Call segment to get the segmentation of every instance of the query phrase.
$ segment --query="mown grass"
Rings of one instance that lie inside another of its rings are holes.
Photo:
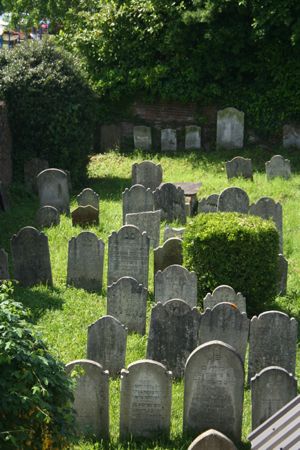
[[[105,242],[106,248],[104,271],[104,284],[102,292],[97,294],[90,294],[82,290],[66,286],[68,240],[82,231],[80,227],[72,227],[70,218],[63,215],[59,226],[44,230],[49,239],[54,285],[52,289],[40,286],[29,289],[16,287],[14,296],[31,310],[34,327],[40,332],[53,354],[66,363],[72,360],[86,357],[87,326],[106,313],[106,302],[107,244],[110,233],[122,226],[122,216],[121,195],[123,190],[131,185],[131,166],[134,162],[150,159],[161,163],[164,173],[164,181],[202,181],[199,198],[233,185],[241,187],[246,190],[252,203],[262,196],[269,196],[282,203],[284,216],[284,253],[289,261],[288,291],[286,296],[275,299],[278,308],[300,319],[300,160],[296,151],[287,153],[281,149],[274,151],[256,149],[243,151],[243,155],[252,158],[255,172],[253,182],[240,179],[228,181],[224,168],[224,162],[237,154],[236,152],[214,152],[204,155],[192,153],[173,156],[163,155],[143,155],[138,152],[124,155],[115,152],[94,156],[89,164],[89,179],[88,186],[100,194],[100,225],[89,229]],[[122,443],[118,442],[119,408],[119,380],[113,380],[110,384],[110,420],[111,442],[107,445],[82,441],[75,448],[85,450],[106,448],[117,449],[187,449],[191,439],[182,438],[183,383],[173,383],[173,397],[171,438],[168,442]],[[11,211],[0,216],[1,233],[0,238],[0,245],[10,253],[10,237],[25,225],[35,225],[34,219],[38,204],[37,197],[27,194],[22,185],[15,185],[12,190],[12,206]],[[264,163],[275,153],[280,153],[290,158],[294,174],[289,181],[278,179],[271,181],[265,180]],[[146,351],[146,336],[142,337],[133,334],[128,337],[126,364],[145,357]],[[243,440],[240,449],[250,448],[246,439],[251,427],[250,406],[250,393],[245,389],[245,398],[243,428]],[[150,259],[149,286],[150,292],[147,313],[147,326],[148,328],[153,297],[153,257]],[[300,374],[299,357],[296,374]],[[73,196],[71,209],[75,207],[75,198]]]

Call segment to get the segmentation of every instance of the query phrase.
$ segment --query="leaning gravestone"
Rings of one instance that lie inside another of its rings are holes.
[[[213,340],[218,340],[230,345],[237,351],[243,361],[244,361],[247,347],[249,333],[250,321],[247,317],[246,313],[241,313],[236,306],[230,303],[224,303],[219,303],[211,309],[207,308],[201,317],[199,332],[198,345],[200,345]]]
[[[94,361],[84,359],[73,361],[66,365],[66,371],[72,378],[76,380],[76,385],[74,393],[74,405],[76,424],[77,430],[86,437],[94,437],[98,440],[109,438],[109,372],[104,370],[100,364]]]
[[[237,450],[233,442],[222,433],[213,429],[210,429],[197,437],[191,444],[187,450]]]
[[[182,240],[178,238],[170,238],[161,246],[154,249],[154,274],[159,270],[163,271],[167,267],[171,265],[177,264],[178,265],[182,265],[183,261],[182,248]]]
[[[127,440],[131,438],[157,439],[159,437],[169,438],[170,430],[171,406],[172,384],[171,373],[160,363],[148,360],[140,360],[129,365],[127,370],[123,369],[121,373],[121,389],[120,412],[120,439]]]
[[[152,146],[152,143],[151,128],[147,126],[135,126],[133,127],[134,147],[135,149],[139,149],[145,151],[150,151]]]
[[[134,163],[132,166],[132,185],[138,184],[142,185],[146,188],[150,188],[151,191],[153,191],[161,184],[162,180],[162,169],[160,164],[156,164],[150,161],[144,161],[140,163]]]
[[[67,284],[92,292],[101,292],[103,281],[104,250],[105,246],[103,241],[97,237],[94,233],[86,231],[81,233],[76,237],[74,237],[69,241],[68,250]]]
[[[125,225],[117,232],[114,231],[109,237],[108,246],[108,285],[125,276],[129,276],[134,278],[145,287],[148,288],[149,253],[149,238],[145,232],[141,233],[139,229],[132,225]]]
[[[253,174],[252,163],[251,159],[244,158],[239,156],[238,156],[227,162],[225,164],[227,176],[228,180],[229,179],[237,177],[241,177],[247,179],[253,180]]]
[[[4,249],[0,249],[0,281],[3,280],[7,280],[10,278],[8,268],[8,255]]]
[[[88,327],[87,354],[88,359],[95,361],[102,365],[104,369],[108,370],[111,376],[117,376],[125,365],[125,361],[127,337],[127,328],[115,318],[107,315],[99,319]]]
[[[250,382],[250,379],[266,367],[271,366],[278,366],[284,368],[290,373],[295,374],[296,355],[298,326],[297,321],[286,314],[278,311],[267,311],[258,316],[254,316],[251,320],[250,328],[249,351],[248,378]]]
[[[254,376],[251,380],[251,392],[252,414],[252,430],[255,429],[284,406],[297,396],[297,379],[283,368],[275,366],[271,366],[264,369],[259,373]]]
[[[86,206],[90,205],[99,210],[99,196],[96,192],[89,188],[85,188],[78,196],[77,194],[77,202],[79,206]]]
[[[288,266],[288,262],[286,258],[285,258],[283,254],[279,254],[278,257],[278,295],[282,296],[286,295],[287,287]]]
[[[37,158],[33,158],[24,162],[24,180],[26,188],[30,191],[36,193],[37,191],[37,180],[36,178],[38,174],[44,170],[49,168],[49,164],[47,160],[45,160]]]
[[[190,272],[185,268],[179,265],[175,264],[167,267],[162,271],[160,270],[156,272],[154,285],[155,289],[155,301],[163,303],[163,304],[172,299],[182,299],[191,307],[197,306],[197,277],[195,272]]]
[[[241,313],[246,312],[246,300],[244,296],[240,292],[236,293],[234,289],[230,286],[226,285],[221,285],[214,289],[213,294],[209,293],[204,297],[203,303],[204,309],[208,308],[212,309],[216,305],[219,303],[226,302],[235,304],[238,308]]]
[[[196,348],[200,316],[199,311],[195,308],[191,309],[187,303],[179,299],[173,299],[164,304],[158,303],[152,309],[149,335],[147,349],[147,358],[160,362],[166,366],[173,374],[174,378],[182,378],[186,361],[191,352]]]
[[[148,211],[154,211],[154,200],[153,193],[150,188],[146,188],[142,185],[137,184],[128,189],[127,187],[122,194],[123,204],[123,223],[125,225],[126,215],[132,213],[136,213]]]
[[[129,332],[134,332],[145,335],[146,319],[147,297],[148,293],[147,289],[140,284],[132,277],[123,277],[107,288],[107,314],[117,318],[120,322],[126,326]]]
[[[219,196],[219,194],[212,194],[208,196],[208,197],[200,199],[198,202],[198,213],[202,213],[217,212],[217,208]]]
[[[36,222],[38,227],[41,228],[47,228],[52,226],[59,225],[60,221],[60,215],[58,211],[55,207],[51,206],[44,206],[38,209],[36,216]]]
[[[48,239],[45,234],[32,227],[28,226],[23,228],[15,235],[11,239],[11,245],[14,273],[14,278],[19,281],[22,286],[29,287],[38,284],[42,284],[52,286],[52,277]]]
[[[68,179],[67,175],[63,170],[52,168],[43,171],[38,174],[37,179],[37,183],[40,202],[40,206],[54,206],[60,213],[64,213],[69,214],[70,211],[69,206],[69,194]]]
[[[220,195],[218,201],[218,212],[235,212],[247,214],[249,209],[249,197],[245,191],[237,187],[230,187],[223,190]]]
[[[272,179],[276,177],[281,177],[287,179],[291,178],[291,171],[290,162],[288,159],[284,159],[284,157],[280,155],[274,155],[271,159],[271,160],[265,163],[267,179]]]
[[[229,107],[222,110],[218,111],[217,116],[217,147],[222,148],[227,148],[231,149],[236,148],[242,148],[244,139],[244,113],[234,108]]]
[[[201,127],[197,126],[191,125],[185,127],[185,149],[188,150],[197,150],[201,148]]]
[[[126,214],[126,218],[125,219],[126,225],[135,225],[141,232],[146,231],[147,235],[150,240],[150,246],[155,247],[159,246],[160,236],[160,223],[161,211],[160,210],[156,211],[147,211],[143,212]]]
[[[230,346],[220,341],[212,341],[196,348],[189,357],[186,363],[185,372],[183,429],[185,433],[196,435],[213,427],[227,436],[236,442],[240,442],[241,438],[241,433],[243,409],[244,381],[244,372],[242,360],[236,351]]]
[[[176,129],[166,128],[168,129],[162,129],[161,132],[161,151],[171,152],[175,152],[177,149],[177,140]]]
[[[175,237],[182,239],[184,234],[185,228],[174,228],[167,226],[166,225],[164,232],[164,242],[169,239]]]
[[[186,223],[186,219],[185,198],[183,189],[180,188],[171,183],[164,183],[158,188],[153,192],[154,198],[154,205],[156,210],[161,209],[161,219],[170,222],[177,220],[184,225]]]
[[[288,125],[288,124],[283,126],[283,147],[285,148],[289,148],[293,147],[299,149],[300,147],[300,130],[299,125]]]
[[[92,225],[98,225],[99,223],[99,210],[90,205],[86,205],[88,206],[79,206],[71,213],[72,221],[72,225],[74,226],[78,225],[82,227],[84,227]]]

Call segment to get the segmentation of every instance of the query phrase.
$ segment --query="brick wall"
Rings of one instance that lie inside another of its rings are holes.
[[[6,106],[4,102],[0,102],[0,180],[6,186],[10,185],[12,178],[12,167],[11,152],[12,142],[10,130],[8,122],[7,111]]]

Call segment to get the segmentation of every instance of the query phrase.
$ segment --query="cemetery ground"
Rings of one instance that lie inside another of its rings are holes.
[[[86,357],[87,327],[106,313],[107,261],[107,249],[108,237],[113,230],[118,230],[122,225],[122,191],[131,185],[131,167],[133,163],[148,159],[161,164],[163,171],[163,181],[177,182],[182,181],[201,181],[203,185],[199,192],[200,199],[212,193],[220,193],[225,187],[236,186],[243,188],[248,194],[252,203],[263,196],[268,196],[281,203],[283,208],[283,230],[284,254],[289,263],[288,287],[286,296],[277,298],[273,309],[278,309],[300,320],[300,161],[296,151],[251,149],[242,151],[211,152],[204,155],[192,153],[173,156],[163,155],[147,155],[137,152],[129,154],[114,152],[93,156],[90,161],[88,184],[73,192],[71,210],[75,209],[75,197],[83,187],[91,187],[100,195],[100,225],[87,228],[105,242],[104,286],[102,292],[93,294],[66,286],[68,242],[73,236],[77,236],[82,230],[79,226],[72,227],[71,217],[61,216],[60,225],[44,230],[49,240],[53,279],[53,289],[39,286],[32,288],[15,287],[14,297],[31,310],[33,326],[39,332],[53,354],[65,363]],[[110,380],[110,426],[111,442],[107,445],[81,441],[75,448],[84,450],[105,448],[118,449],[186,449],[192,439],[182,438],[183,394],[183,382],[173,383],[172,400],[172,416],[171,437],[169,441],[128,443],[119,443],[119,425],[120,385],[119,380]],[[28,225],[35,226],[35,215],[38,208],[38,198],[26,192],[23,185],[15,184],[12,189],[11,210],[0,216],[0,224],[2,232],[0,236],[0,246],[10,253],[10,237],[22,227]],[[252,158],[254,171],[254,181],[239,179],[227,180],[224,162],[238,155]],[[290,159],[293,175],[290,180],[278,179],[267,182],[264,163],[275,154],[281,154]],[[146,353],[147,333],[144,337],[134,334],[129,334],[127,343],[126,366],[134,361],[145,358]],[[251,422],[250,403],[250,391],[246,388],[245,393],[243,427],[243,443],[240,448],[245,449],[250,448],[246,438],[250,431]],[[148,333],[151,309],[154,301],[153,288],[153,255],[151,251],[149,275],[149,295],[147,309],[147,331]],[[298,350],[296,376],[300,376],[299,352]],[[165,225],[161,225],[161,243]]]

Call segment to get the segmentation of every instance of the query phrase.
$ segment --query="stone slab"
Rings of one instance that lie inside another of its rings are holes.
[[[249,197],[245,191],[237,187],[230,187],[223,190],[220,195],[218,201],[218,212],[235,212],[247,214],[249,209]]]
[[[176,129],[166,128],[168,129],[162,129],[161,132],[161,151],[172,152],[176,152],[177,148],[177,136]]]
[[[188,150],[199,150],[201,147],[201,127],[193,125],[190,125],[185,127],[185,149]]]
[[[155,301],[163,303],[163,304],[172,299],[183,299],[191,308],[197,305],[197,276],[195,272],[190,272],[182,266],[175,264],[167,267],[162,271],[160,270],[156,272],[154,284],[155,296]]]
[[[99,210],[90,205],[86,205],[88,206],[79,206],[71,213],[72,221],[72,225],[74,226],[78,225],[82,227],[84,227],[92,225],[99,225]]]
[[[154,249],[154,274],[156,274],[158,270],[163,270],[167,267],[174,264],[182,265],[183,261],[182,248],[182,240],[178,238],[171,238],[165,241],[163,245]]]
[[[98,210],[99,210],[99,196],[96,192],[89,188],[86,188],[82,190],[80,194],[78,194],[76,199],[77,199],[78,206],[88,206],[88,205],[92,206]]]
[[[60,215],[58,211],[55,207],[51,206],[42,206],[44,207],[39,208],[36,215],[36,222],[38,227],[41,228],[48,228],[52,226],[55,226],[59,225],[60,221]]]
[[[142,232],[146,232],[150,240],[150,246],[155,248],[159,246],[160,238],[160,229],[161,211],[160,210],[156,211],[147,211],[143,212],[126,214],[125,221],[126,225],[135,225]]]
[[[160,185],[162,181],[163,173],[162,168],[160,164],[156,164],[151,161],[145,161],[138,163],[134,163],[132,166],[132,185],[139,184],[143,185],[145,188],[149,188],[153,191]]]
[[[228,180],[237,177],[241,177],[247,179],[253,180],[253,174],[252,163],[251,159],[245,158],[238,156],[227,162],[226,161],[225,166]]]
[[[226,148],[230,149],[239,148],[243,148],[244,136],[244,114],[243,112],[231,107],[218,111],[217,116],[217,148]]]
[[[136,184],[131,187],[130,189],[126,188],[122,194],[123,214],[123,225],[126,221],[126,215],[128,214],[144,212],[149,211],[154,211],[154,197],[153,193],[150,188],[146,188],[142,185]]]
[[[161,209],[161,219],[170,222],[176,221],[176,220],[182,224],[186,224],[186,212],[184,191],[180,188],[171,183],[164,183],[158,188],[153,192],[154,198],[154,208],[157,210]]]
[[[56,208],[60,213],[64,213],[69,214],[70,210],[69,205],[70,201],[69,194],[68,177],[65,171],[58,169],[52,168],[44,170],[37,175],[37,182],[40,204],[40,206],[52,206]]]
[[[244,311],[246,314],[246,300],[244,296],[240,292],[236,293],[234,289],[230,286],[226,285],[221,285],[214,289],[213,293],[208,293],[203,300],[204,309],[209,308],[211,309],[219,303],[226,302],[234,304],[238,307],[239,311],[243,313]]]
[[[280,155],[274,155],[271,159],[271,160],[265,163],[267,179],[270,180],[277,177],[281,177],[285,179],[289,179],[291,176],[291,169],[290,162],[288,159],[284,159],[284,157]]]
[[[151,127],[145,126],[134,126],[133,129],[134,143],[134,147],[135,149],[139,149],[145,151],[150,151],[152,147]]]

